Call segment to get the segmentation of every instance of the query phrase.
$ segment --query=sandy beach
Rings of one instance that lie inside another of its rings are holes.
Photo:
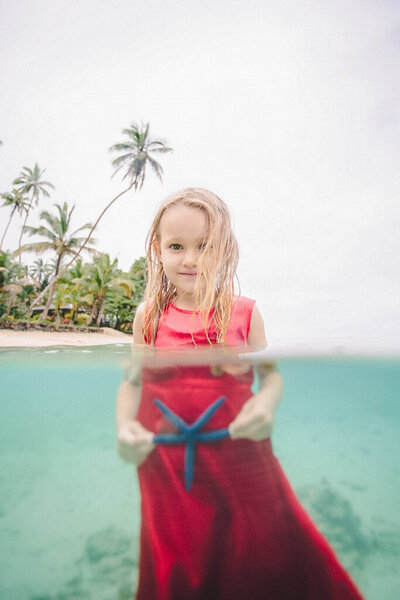
[[[291,357],[320,357],[327,356],[368,358],[387,358],[400,359],[400,348],[397,341],[377,339],[368,341],[361,339],[345,339],[339,345],[336,340],[323,340],[304,342],[300,342],[285,340],[275,340],[267,350],[268,359],[275,359]],[[30,330],[26,331],[16,331],[9,329],[0,329],[0,348],[30,347],[34,348],[56,346],[68,346],[77,347],[119,344],[132,344],[132,334],[126,334],[110,328],[102,328],[97,332],[74,332],[65,331],[61,332]]]
[[[79,332],[58,332],[36,331],[24,331],[0,330],[0,348],[23,347],[36,347],[63,346],[92,346],[112,344],[132,344],[132,336],[109,328],[104,328],[99,332],[93,332],[89,333]]]

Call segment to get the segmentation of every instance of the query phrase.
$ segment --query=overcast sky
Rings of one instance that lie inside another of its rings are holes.
[[[145,235],[158,204],[169,193],[185,186],[202,186],[217,192],[231,208],[241,251],[240,274],[242,293],[258,300],[270,339],[331,339],[339,344],[351,340],[396,340],[400,337],[399,298],[400,215],[399,210],[400,3],[394,0],[245,0],[148,0],[142,3],[135,0],[0,0],[1,108],[0,191],[7,191],[23,166],[39,165],[57,188],[41,207],[49,209],[54,202],[75,204],[74,225],[92,221],[124,184],[112,175],[110,145],[123,140],[121,130],[133,121],[150,121],[152,135],[165,139],[175,152],[160,158],[165,170],[163,185],[149,173],[142,192],[125,196],[112,208],[97,231],[98,248],[117,258],[124,269],[143,253]],[[20,224],[17,219],[4,244],[16,249]],[[0,212],[2,231],[9,213],[3,207]]]

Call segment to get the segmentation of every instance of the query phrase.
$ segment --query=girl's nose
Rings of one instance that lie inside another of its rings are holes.
[[[197,264],[197,255],[194,251],[190,250],[186,250],[183,260],[183,266],[185,266],[185,268],[195,267]]]

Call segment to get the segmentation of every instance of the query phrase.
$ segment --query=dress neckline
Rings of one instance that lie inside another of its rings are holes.
[[[189,314],[200,314],[200,311],[196,311],[192,310],[182,309],[178,307],[172,302],[170,302],[169,305],[171,307],[177,311],[182,313]],[[214,311],[214,307],[210,310],[210,314],[212,314]]]

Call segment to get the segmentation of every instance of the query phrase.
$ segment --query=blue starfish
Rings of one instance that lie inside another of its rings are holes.
[[[167,433],[154,435],[153,442],[161,444],[175,444],[182,443],[186,444],[185,453],[185,486],[186,492],[190,490],[193,482],[194,470],[195,444],[199,442],[212,442],[220,440],[229,436],[229,429],[221,429],[208,432],[200,432],[201,428],[206,424],[225,401],[226,397],[221,397],[207,407],[207,408],[197,419],[194,423],[190,424],[187,423],[160,400],[155,399],[154,402],[168,420],[178,429],[178,433]]]

